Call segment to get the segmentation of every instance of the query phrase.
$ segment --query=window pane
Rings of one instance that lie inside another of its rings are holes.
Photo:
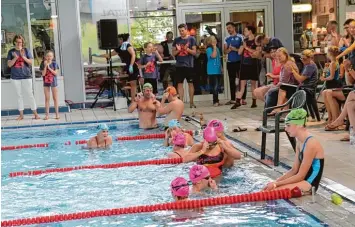
[[[131,12],[132,17],[131,18],[131,42],[135,48],[142,48],[144,43],[149,41],[155,43],[159,43],[165,40],[166,32],[170,31],[174,31],[175,17],[173,11],[157,11],[155,12]]]
[[[44,57],[46,51],[50,50],[54,52],[54,56],[59,66],[60,66],[60,53],[55,53],[59,51],[58,44],[58,36],[56,37],[54,36],[59,34],[53,30],[57,29],[57,16],[55,3],[54,1],[50,3],[45,2],[36,0],[29,0],[30,15],[31,25],[32,38],[32,42],[34,62],[35,67],[40,65]],[[40,71],[35,69],[35,75],[40,78],[42,77]]]
[[[100,50],[98,46],[97,33],[96,22],[101,19],[117,19],[118,27],[118,33],[129,33],[128,24],[128,17],[126,7],[126,0],[80,0],[80,13],[82,49],[82,54],[84,63],[89,63],[89,48],[91,48],[92,53],[100,54],[105,53],[105,50]],[[95,62],[100,63],[106,63],[106,60],[101,58],[94,58]]]
[[[26,42],[24,47],[30,48],[29,42],[28,25],[27,17],[25,0],[1,0],[1,22],[2,22],[1,26],[2,38],[1,43],[2,41],[1,56],[1,79],[10,79],[10,70],[7,66],[7,55],[9,50],[14,47],[13,43],[13,39],[16,34],[22,34],[24,37]]]

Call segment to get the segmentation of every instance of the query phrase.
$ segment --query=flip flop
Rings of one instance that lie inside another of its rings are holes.
[[[345,142],[349,142],[350,141],[350,137],[345,136],[345,138],[344,136],[341,140],[340,138],[340,141]]]
[[[339,127],[338,126],[334,127],[330,126],[331,125],[326,125],[325,127],[325,131],[339,131]]]
[[[242,132],[247,131],[247,128],[242,128],[239,126],[236,127],[236,128],[231,131],[236,132]]]

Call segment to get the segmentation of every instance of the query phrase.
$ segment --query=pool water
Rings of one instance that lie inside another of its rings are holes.
[[[86,170],[27,177],[8,178],[8,172],[81,165],[111,163],[152,159],[165,158],[171,148],[162,147],[162,140],[122,141],[114,143],[111,149],[91,151],[81,149],[79,145],[66,146],[63,142],[85,139],[96,134],[95,126],[79,126],[74,127],[25,129],[21,130],[5,130],[2,134],[2,146],[7,145],[42,143],[49,142],[49,148],[42,148],[2,151],[2,171],[1,210],[2,220],[6,220],[39,216],[143,205],[171,202],[172,198],[169,187],[171,180],[178,176],[182,176],[188,179],[188,172],[191,164],[152,166],[128,167],[116,169],[104,169]],[[267,202],[246,203],[223,206],[208,207],[199,212],[188,211],[184,212],[163,211],[150,213],[104,217],[42,225],[41,226],[177,226],[310,226],[325,226],[314,218],[303,212],[288,202],[283,200]],[[259,191],[270,179],[256,170],[261,168],[249,159],[245,159],[224,173],[219,192],[209,193],[204,196],[194,196],[193,199],[239,194]],[[147,131],[139,130],[137,121],[133,122],[110,124],[110,133],[113,137],[146,133],[159,133],[159,130]]]

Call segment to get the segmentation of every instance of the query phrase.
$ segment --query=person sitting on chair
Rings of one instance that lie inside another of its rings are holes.
[[[148,129],[155,128],[157,127],[156,112],[156,107],[153,102],[156,102],[155,97],[152,93],[153,89],[153,86],[149,83],[145,83],[143,86],[143,94],[139,93],[132,102],[128,109],[128,112],[131,113],[136,109],[138,109],[139,117],[139,127],[143,129]]]

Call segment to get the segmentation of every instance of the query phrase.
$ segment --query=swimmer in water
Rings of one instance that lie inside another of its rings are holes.
[[[137,94],[137,96],[132,102],[128,109],[128,112],[131,113],[136,109],[138,110],[139,120],[139,127],[143,129],[150,129],[155,128],[157,127],[156,112],[156,107],[154,103],[157,102],[153,93],[152,94],[153,89],[152,85],[149,83],[145,83],[143,86],[143,94],[141,93]]]
[[[208,170],[212,178],[219,181],[222,173],[222,168],[224,164],[227,157],[227,151],[225,148],[231,149],[226,146],[224,147],[218,143],[218,139],[214,127],[208,127],[204,129],[203,134],[204,141],[200,143],[196,144],[191,148],[189,152],[183,159],[185,163],[187,162],[196,161],[196,163],[200,165],[204,165]]]
[[[176,134],[181,132],[184,133],[186,140],[186,146],[192,146],[194,143],[193,137],[188,133],[184,132],[184,131],[181,127],[181,126],[180,122],[176,119],[169,120],[168,127],[165,132],[164,146],[168,146],[173,145],[172,140],[172,139]]]
[[[171,183],[171,192],[173,197],[175,201],[183,201],[188,200],[189,194],[189,186],[188,182],[185,178],[181,177],[176,177]]]
[[[310,134],[305,127],[307,118],[307,112],[303,109],[297,109],[292,111],[286,116],[285,123],[286,125],[285,130],[291,137],[295,137],[297,139],[297,143],[295,156],[295,160],[293,164],[292,169],[276,180],[276,181],[268,183],[263,190],[268,191],[288,188],[292,190],[297,186],[305,195],[311,192],[314,186],[317,191],[322,176],[324,165],[324,151],[319,141]]]
[[[230,141],[226,137],[224,133],[224,128],[223,123],[219,120],[215,119],[208,122],[207,127],[212,127],[215,129],[217,137],[218,137],[218,144],[225,150],[226,150],[227,157],[223,166],[224,167],[228,168],[233,166],[235,160],[239,160],[243,157],[242,156],[241,152],[236,149]]]
[[[170,153],[168,155],[169,158],[183,158],[188,152],[186,149],[186,138],[184,134],[185,133],[179,132],[173,138],[173,151]]]
[[[195,165],[193,166],[192,166],[189,172],[189,178],[193,185],[192,188],[192,193],[200,193],[206,189],[210,188],[211,189],[217,192],[218,188],[215,181],[215,180],[212,179],[209,171],[206,166],[200,165]]]
[[[96,127],[99,131],[95,137],[90,138],[90,139],[87,144],[87,147],[85,147],[89,149],[96,148],[108,148],[111,144],[112,146],[112,138],[109,134],[108,130],[109,130],[108,126],[105,124],[100,124]]]

